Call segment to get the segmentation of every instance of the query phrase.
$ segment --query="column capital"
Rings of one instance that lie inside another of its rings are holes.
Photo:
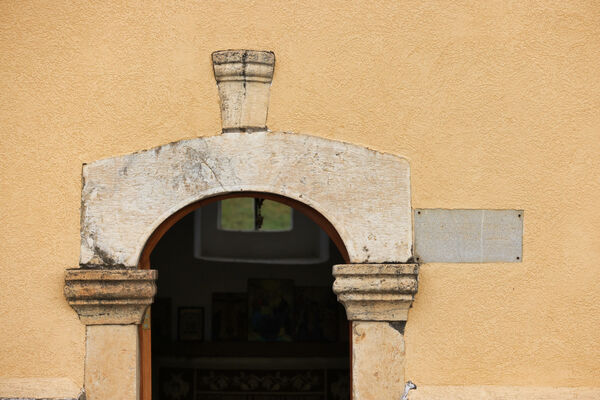
[[[91,269],[78,268],[66,270],[64,293],[68,302],[77,312],[82,323],[89,325],[115,325],[141,324],[146,308],[153,302],[153,298],[156,293],[156,285],[155,281],[158,275],[156,270],[120,269]]]
[[[352,321],[406,321],[408,312],[418,288],[418,278],[419,264],[392,264],[342,264],[333,266],[333,274],[335,278],[333,290],[337,295],[339,300],[345,307],[348,319]]]

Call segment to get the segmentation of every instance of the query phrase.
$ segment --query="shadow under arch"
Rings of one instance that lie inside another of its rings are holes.
[[[192,212],[204,206],[224,199],[245,197],[250,198],[261,198],[276,201],[287,205],[305,214],[323,230],[333,242],[346,263],[350,263],[350,258],[343,240],[333,225],[320,213],[306,204],[294,199],[280,195],[266,192],[245,191],[241,192],[231,192],[207,197],[187,205],[169,216],[155,229],[146,242],[140,255],[138,263],[138,269],[151,269],[150,255],[160,240],[173,225]],[[139,360],[140,370],[140,400],[151,399],[152,375],[151,332],[144,323],[138,326],[140,356]],[[352,343],[350,339],[350,357],[352,357]],[[350,374],[350,385],[352,385],[352,374]]]
[[[138,269],[150,269],[150,255],[160,240],[171,227],[185,216],[201,207],[224,199],[245,197],[248,198],[262,198],[279,202],[287,205],[303,213],[316,223],[329,237],[333,242],[346,263],[350,263],[350,258],[345,245],[341,237],[333,225],[320,213],[313,208],[297,200],[291,198],[276,194],[265,192],[243,191],[245,192],[235,192],[207,197],[192,203],[184,207],[167,217],[154,231],[149,237],[144,246],[139,258],[138,265]]]

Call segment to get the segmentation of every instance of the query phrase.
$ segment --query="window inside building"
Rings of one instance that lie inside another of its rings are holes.
[[[272,200],[256,198],[233,198],[220,201],[218,207],[219,211],[218,226],[219,229],[229,231],[245,231],[243,232],[258,231],[274,232],[281,231],[288,231],[292,229],[292,208],[286,205]]]
[[[249,220],[255,224],[255,199],[244,197],[244,201],[212,203],[183,218],[164,235],[151,255],[151,266],[158,270],[158,293],[152,308],[152,346],[153,400],[217,399],[238,400],[348,400],[350,396],[349,361],[349,328],[344,309],[338,302],[332,290],[332,265],[345,262],[336,247],[321,228],[305,215],[283,204],[269,200],[276,211],[271,214],[265,199],[260,210],[266,223],[268,215],[280,216],[279,222],[272,222],[273,231],[246,229]],[[223,230],[223,221],[231,216],[237,216],[224,224],[232,230]]]
[[[284,204],[271,200],[247,197],[228,199],[207,205],[194,212],[194,229],[193,233],[194,245],[193,253],[196,258],[209,261],[244,263],[283,264],[294,265],[324,263],[329,257],[330,241],[326,233],[306,215]],[[260,217],[260,223],[255,222]]]

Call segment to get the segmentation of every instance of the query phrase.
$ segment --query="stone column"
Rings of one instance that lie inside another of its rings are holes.
[[[67,270],[64,291],[68,302],[77,312],[82,323],[86,324],[86,346],[84,382],[87,400],[107,400],[112,399],[137,400],[139,380],[137,324],[141,323],[147,307],[152,303],[156,290],[157,270],[119,269],[79,269]]]
[[[222,126],[223,132],[234,131],[265,131],[270,89],[273,76],[275,59],[274,53],[269,51],[237,50],[225,50],[212,53],[214,72],[218,87],[221,104]]]
[[[348,318],[352,323],[352,342],[353,346],[352,365],[353,400],[400,399],[404,390],[404,328],[410,307],[418,287],[418,264],[346,264],[333,266],[334,283],[333,290],[338,295],[338,299],[345,307]]]

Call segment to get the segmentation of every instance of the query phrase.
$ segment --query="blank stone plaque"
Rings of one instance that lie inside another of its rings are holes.
[[[459,263],[506,262],[522,262],[522,245],[524,212],[520,210],[481,210],[433,209],[414,209],[415,256],[419,262],[455,262]]]

